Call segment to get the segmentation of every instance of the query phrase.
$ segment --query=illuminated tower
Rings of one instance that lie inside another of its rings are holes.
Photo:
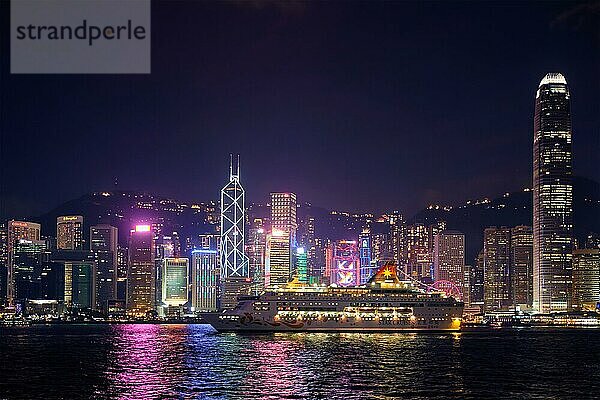
[[[438,281],[442,280],[451,282],[463,290],[464,270],[465,236],[460,232],[447,230],[434,235],[433,257],[434,265],[434,280]]]
[[[533,263],[533,236],[531,226],[517,226],[511,229],[511,280],[513,304],[521,306],[531,306],[533,301],[533,283],[532,279]]]
[[[8,260],[7,283],[7,299],[10,305],[13,302],[15,293],[14,260],[14,254],[15,246],[21,239],[30,240],[40,240],[41,225],[37,223],[22,221],[8,220],[7,235],[7,250]]]
[[[118,228],[108,225],[95,225],[90,227],[90,249],[94,255],[97,266],[97,273],[96,282],[97,286],[96,293],[96,298],[99,308],[107,310],[108,300],[117,299],[117,256]]]
[[[131,231],[129,242],[129,248],[127,282],[127,310],[128,314],[138,317],[143,317],[154,310],[156,298],[156,287],[155,254],[154,234],[151,229],[150,225],[136,225],[134,230]]]
[[[221,189],[221,279],[222,289],[221,308],[232,308],[237,304],[237,295],[246,293],[250,286],[249,261],[245,253],[245,192],[240,182],[239,165],[239,155],[231,155],[230,162],[230,173],[229,182]]]
[[[600,249],[578,249],[573,251],[573,307],[579,309],[585,309],[594,310],[600,302]]]
[[[167,257],[162,260],[161,287],[161,300],[167,315],[172,315],[174,314],[181,315],[183,309],[183,305],[188,302],[189,259],[178,257]]]
[[[289,281],[291,273],[290,237],[288,233],[282,230],[276,229],[272,229],[272,233],[267,236],[266,243],[265,280],[265,286],[280,285],[284,285]]]
[[[533,168],[533,307],[542,313],[569,309],[571,297],[571,269],[573,224],[572,219],[573,210],[572,197],[572,138],[570,108],[570,96],[566,80],[561,73],[549,73],[542,80],[536,93],[534,125]]]
[[[512,304],[511,276],[510,259],[511,229],[504,227],[499,228],[495,227],[485,228],[484,235],[484,299],[485,309],[489,311],[502,310],[508,309]]]
[[[83,243],[83,217],[76,215],[70,215],[68,216],[59,216],[57,219],[57,249],[62,250],[81,250]]]

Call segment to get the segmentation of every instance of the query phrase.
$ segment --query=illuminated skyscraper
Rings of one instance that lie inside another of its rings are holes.
[[[214,311],[218,311],[219,269],[219,261],[217,248],[208,246],[203,248],[192,250],[192,269],[191,300],[192,311],[197,312]]]
[[[461,232],[447,230],[434,235],[434,281],[444,280],[451,282],[457,286],[462,292],[463,288],[464,271],[465,237]]]
[[[502,310],[508,309],[512,305],[512,301],[510,257],[511,232],[510,228],[501,227],[501,228],[491,227],[484,230],[484,299],[485,309],[489,311]]]
[[[331,245],[327,260],[326,272],[330,279],[330,283],[340,286],[355,286],[360,284],[360,262],[357,242],[353,240],[338,240]]]
[[[296,250],[296,258],[295,256],[296,264],[296,274],[298,281],[304,283],[308,283],[308,270],[307,255],[305,249],[302,247],[298,247]]]
[[[594,310],[600,303],[600,249],[578,249],[573,251],[573,308],[582,309]]]
[[[108,300],[112,300],[117,299],[117,252],[118,228],[108,225],[95,225],[90,227],[90,249],[94,255],[96,263],[97,273],[96,282],[97,286],[96,293],[97,306],[101,309],[107,309]]]
[[[49,254],[47,242],[43,240],[36,240],[20,239],[13,245],[12,254],[13,270],[14,292],[14,298],[15,302],[21,302],[28,299],[36,299],[39,294],[39,280],[44,262],[49,261]]]
[[[533,235],[531,226],[518,226],[511,229],[511,276],[512,296],[513,304],[520,306],[532,306],[533,302]]]
[[[229,182],[221,189],[221,283],[222,287],[221,308],[233,308],[237,303],[237,295],[248,293],[251,285],[251,279],[249,271],[249,260],[245,253],[245,192],[240,182],[239,155],[234,158],[232,154],[230,161],[230,171]]]
[[[15,288],[14,275],[14,247],[17,242],[22,239],[31,240],[40,240],[40,234],[41,228],[40,224],[31,222],[10,220],[8,221],[7,242],[8,267],[7,276],[7,299],[10,305],[14,300],[14,292]]]
[[[81,250],[83,247],[83,217],[78,215],[71,215],[69,216],[59,216],[57,219],[57,249],[62,250]]]
[[[266,251],[266,261],[265,286],[284,285],[290,280],[291,274],[291,254],[290,235],[285,231],[273,228],[271,234],[267,236]]]
[[[296,243],[297,222],[297,201],[296,194],[292,193],[271,193],[271,228],[287,232],[290,234],[292,246]]]
[[[254,294],[259,294],[265,289],[265,267],[266,245],[266,240],[267,234],[263,220],[259,218],[255,218],[252,222],[249,231],[249,239],[245,249],[249,259],[250,273],[253,283],[253,290]]]
[[[136,225],[134,230],[132,230],[129,238],[128,257],[127,292],[127,313],[133,316],[146,316],[147,313],[155,311],[156,293],[155,249],[154,238],[154,234],[151,229],[150,225]]]
[[[549,73],[541,81],[536,94],[534,126],[533,161],[533,302],[535,309],[542,312],[565,310],[570,309],[571,293],[571,268],[573,225],[572,220],[573,209],[572,194],[572,137],[570,107],[570,93],[564,76],[559,73]]]
[[[366,228],[365,227],[359,237],[359,245],[360,267],[360,284],[366,284],[370,278],[376,271],[377,267],[371,258],[371,236],[370,229]]]
[[[171,307],[179,308],[188,302],[188,287],[189,265],[189,258],[174,258],[168,257],[163,259],[162,264],[162,274],[161,272],[162,282],[161,286],[162,292],[161,298],[163,305],[169,308]]]

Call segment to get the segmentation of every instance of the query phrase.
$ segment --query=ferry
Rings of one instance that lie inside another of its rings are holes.
[[[382,266],[366,285],[350,287],[322,286],[312,286],[293,281],[284,287],[269,289],[259,296],[238,296],[238,303],[235,308],[217,313],[203,313],[201,317],[219,332],[368,332],[423,331],[460,331],[464,303],[441,292],[427,292],[414,286],[411,281],[399,280],[394,263]]]

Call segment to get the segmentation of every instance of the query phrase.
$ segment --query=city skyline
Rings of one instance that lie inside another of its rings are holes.
[[[53,77],[43,81],[32,76],[3,75],[3,101],[6,111],[2,119],[0,216],[38,215],[63,202],[89,192],[116,189],[147,191],[186,201],[206,201],[219,195],[213,188],[225,178],[218,165],[231,152],[243,154],[248,203],[261,201],[271,191],[292,191],[315,204],[332,209],[380,212],[399,209],[409,216],[428,203],[458,203],[481,196],[491,196],[532,186],[529,172],[534,87],[547,72],[560,71],[568,78],[573,93],[574,173],[598,181],[598,107],[597,50],[592,21],[583,16],[579,27],[573,26],[578,15],[569,2],[494,6],[423,5],[428,17],[421,15],[420,6],[389,4],[367,9],[360,17],[357,5],[350,5],[334,19],[331,5],[310,3],[301,7],[297,14],[274,4],[256,8],[232,4],[190,4],[204,15],[215,15],[217,20],[192,26],[183,22],[179,32],[205,38],[219,22],[229,27],[232,21],[248,23],[256,32],[241,42],[234,31],[224,34],[219,45],[232,47],[238,64],[221,68],[226,61],[213,45],[198,42],[198,53],[179,74],[173,74],[167,56],[154,60],[152,77],[135,77],[125,86],[119,76]],[[172,51],[165,44],[174,42],[160,18],[153,27],[160,34],[154,43],[162,53]],[[71,149],[73,156],[57,157],[47,163],[21,163],[19,156],[39,159]],[[182,8],[158,4],[155,15],[181,16]],[[24,93],[36,93],[36,99],[44,104],[35,115],[25,106],[30,97]],[[290,40],[297,45],[297,54],[290,59],[266,54],[290,54],[284,45]],[[110,117],[98,120],[89,114],[99,103]],[[438,39],[429,23],[447,27],[444,42]],[[403,29],[394,29],[388,16],[402,14]],[[536,33],[522,41],[506,40],[524,31]],[[165,159],[178,160],[174,174],[161,163]],[[238,97],[239,101],[225,110],[223,96]],[[277,74],[277,67],[298,73],[286,79]],[[160,144],[161,157],[154,156],[149,143]],[[298,35],[309,35],[311,46],[302,45]],[[351,32],[360,20],[364,36]],[[497,17],[508,22],[500,27],[492,24]],[[56,93],[71,93],[57,103]],[[384,193],[375,205],[370,197]],[[335,190],[321,191],[319,182]],[[106,160],[99,169],[92,160]],[[381,43],[373,42],[370,35],[383,38]],[[496,29],[480,30],[488,22]],[[46,174],[54,176],[52,182],[41,178]],[[330,29],[318,23],[330,20]],[[121,150],[108,152],[106,145]],[[329,37],[322,45],[317,38]]]

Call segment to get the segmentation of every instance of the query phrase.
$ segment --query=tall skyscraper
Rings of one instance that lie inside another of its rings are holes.
[[[14,294],[14,301],[21,304],[24,300],[35,299],[39,297],[39,282],[43,266],[45,262],[49,261],[49,254],[47,242],[44,240],[37,240],[19,239],[13,246],[12,251]]]
[[[593,310],[600,304],[600,249],[578,249],[573,251],[573,307],[580,310],[584,309]]]
[[[451,282],[457,286],[462,292],[463,288],[465,257],[465,237],[463,233],[455,231],[447,230],[434,235],[434,251],[433,256],[434,260],[434,281],[444,280]]]
[[[370,278],[376,271],[376,266],[374,262],[372,262],[371,255],[371,236],[370,229],[364,228],[359,237],[359,245],[360,267],[360,284],[366,284]]]
[[[117,258],[118,228],[108,225],[95,225],[90,227],[90,249],[94,255],[97,270],[96,285],[97,285],[96,294],[97,307],[106,311],[108,304],[108,300],[112,300],[117,299]]]
[[[218,311],[219,278],[219,261],[217,249],[207,244],[207,246],[199,249],[192,250],[192,269],[191,300],[192,312]]]
[[[189,266],[189,258],[174,257],[176,258],[167,257],[162,260],[162,274],[161,272],[162,281],[161,288],[162,292],[161,296],[162,304],[168,308],[176,308],[181,310],[182,306],[188,302],[188,288]]]
[[[571,298],[571,268],[573,225],[572,176],[572,136],[570,106],[570,93],[564,76],[559,73],[549,73],[541,81],[536,93],[534,125],[533,160],[533,301],[535,309],[543,313],[569,309]]]
[[[533,303],[533,235],[531,226],[517,226],[511,229],[511,280],[513,304],[516,306],[523,306],[530,307]]]
[[[97,304],[96,295],[96,290],[97,286],[96,282],[97,272],[96,263],[94,255],[91,251],[77,250],[55,250],[51,256],[51,264],[60,265],[60,269],[64,276],[64,290],[62,299],[69,307],[95,309]]]
[[[239,155],[231,155],[229,181],[221,190],[221,283],[222,287],[221,308],[233,308],[237,303],[237,296],[248,292],[251,286],[251,279],[249,271],[249,260],[245,253],[245,192],[240,181],[240,174]]]
[[[296,264],[296,276],[299,282],[306,283],[309,281],[308,276],[308,266],[306,250],[302,247],[298,247],[296,250],[296,258],[295,256]]]
[[[287,192],[289,193],[271,193],[271,225],[272,229],[276,229],[287,232],[290,234],[292,246],[296,241],[296,234],[298,226],[297,223],[297,201],[296,194]]]
[[[62,250],[82,250],[83,246],[83,217],[79,215],[70,215],[68,216],[59,216],[57,219],[57,249]]]
[[[267,236],[266,251],[265,286],[284,285],[289,281],[292,273],[291,266],[291,253],[290,236],[288,232],[274,228],[269,236]]]
[[[7,235],[7,250],[8,260],[7,283],[7,299],[9,304],[13,304],[15,292],[14,271],[14,249],[15,245],[20,239],[31,240],[40,240],[41,225],[37,223],[22,221],[8,220]]]
[[[127,300],[126,305],[128,314],[133,316],[144,317],[147,313],[155,311],[156,293],[155,249],[154,236],[150,225],[136,225],[130,234],[128,250],[127,296]]]
[[[356,240],[338,240],[332,244],[328,253],[326,270],[331,284],[335,284],[339,286],[355,286],[360,284],[360,262],[358,246]]]
[[[265,287],[265,267],[266,245],[267,231],[263,219],[255,218],[252,222],[249,230],[248,241],[246,248],[246,252],[249,258],[250,272],[253,284],[253,293],[257,295],[263,291]]]
[[[484,301],[485,309],[489,311],[502,310],[508,309],[512,304],[512,296],[510,258],[511,232],[510,228],[501,227],[501,228],[491,227],[484,230]]]

